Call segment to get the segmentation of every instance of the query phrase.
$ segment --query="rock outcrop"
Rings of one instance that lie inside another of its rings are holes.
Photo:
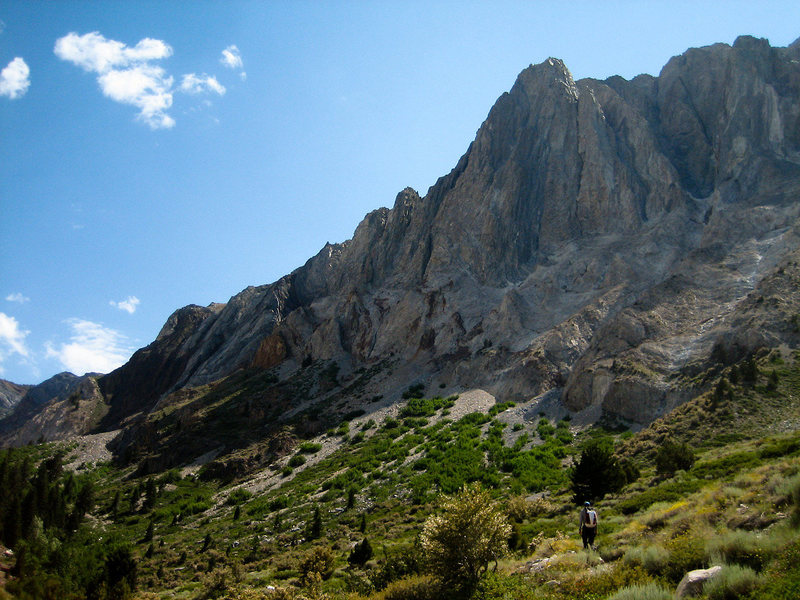
[[[0,418],[9,413],[19,402],[31,386],[20,385],[4,380],[0,380]]]
[[[108,409],[97,382],[98,374],[89,374],[79,377],[71,373],[63,372],[36,386],[30,387],[8,416],[0,421],[0,447],[25,445],[25,444],[67,439],[84,434],[94,429]]]
[[[773,49],[766,40],[740,36],[732,46],[721,44],[691,50],[670,60],[658,76],[574,81],[563,62],[552,58],[523,70],[510,90],[499,98],[462,159],[422,197],[411,188],[399,192],[391,209],[381,208],[367,215],[348,242],[327,245],[299,269],[272,284],[248,288],[223,305],[184,308],[174,313],[154,343],[136,353],[129,363],[99,381],[111,408],[103,425],[109,428],[153,407],[166,393],[209,383],[242,369],[278,369],[283,376],[316,361],[335,361],[343,374],[391,359],[419,379],[446,381],[457,387],[485,389],[501,400],[523,400],[555,389],[570,411],[593,408],[628,421],[647,423],[696,392],[682,375],[693,372],[720,356],[743,356],[762,345],[798,342],[797,328],[787,324],[800,310],[797,282],[800,197],[800,43]]]

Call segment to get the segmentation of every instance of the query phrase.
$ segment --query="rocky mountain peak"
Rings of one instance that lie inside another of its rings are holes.
[[[396,396],[409,380],[449,382],[463,389],[483,388],[502,400],[528,400],[542,393],[560,400],[566,410],[612,415],[645,423],[694,394],[690,375],[720,355],[741,356],[764,344],[797,343],[797,332],[784,324],[800,310],[800,298],[792,281],[800,250],[800,67],[798,42],[785,49],[771,48],[767,41],[743,35],[734,42],[693,49],[671,59],[657,76],[574,80],[562,61],[552,58],[523,70],[509,92],[501,94],[458,164],[422,197],[410,187],[399,192],[393,206],[368,213],[348,242],[327,245],[301,268],[271,284],[248,288],[223,305],[185,307],[171,316],[154,343],[136,353],[127,365],[99,380],[110,406],[106,427],[146,410],[174,391],[216,381],[240,369],[271,369],[287,378],[320,361],[335,362],[342,377],[390,362],[403,367],[363,382],[364,394]],[[321,402],[331,390],[324,385],[302,401]],[[775,304],[754,304],[757,295],[775,295]]]

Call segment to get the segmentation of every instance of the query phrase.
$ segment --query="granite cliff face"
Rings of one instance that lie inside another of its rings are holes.
[[[180,340],[163,334],[144,352],[159,357],[158,384],[132,394],[131,401],[148,403],[167,390],[211,382],[239,368],[281,366],[285,373],[313,360],[335,360],[345,370],[390,357],[413,365],[420,376],[434,375],[465,387],[482,387],[506,399],[528,398],[552,389],[563,390],[563,400],[572,411],[595,405],[626,418],[646,423],[691,392],[666,380],[694,363],[706,361],[715,343],[734,345],[738,354],[795,337],[777,316],[772,327],[753,329],[741,313],[764,280],[782,268],[786,279],[798,244],[797,225],[800,189],[800,44],[774,49],[764,40],[741,36],[732,46],[722,44],[691,50],[670,60],[659,76],[574,81],[563,63],[553,58],[524,70],[508,93],[501,95],[460,162],[422,197],[409,188],[398,194],[393,208],[370,212],[347,243],[326,246],[302,267],[274,284],[250,288],[188,325]],[[142,361],[138,358],[103,380],[103,388],[130,389],[131,374]],[[790,288],[779,309],[787,316],[798,310],[798,295]]]
[[[590,411],[646,424],[696,391],[691,375],[714,361],[737,359],[764,345],[796,344],[800,339],[790,319],[800,311],[798,212],[800,208],[800,40],[787,48],[771,48],[767,41],[742,36],[733,43],[693,49],[670,60],[658,76],[574,81],[563,62],[553,58],[522,71],[510,91],[499,98],[460,162],[422,197],[410,188],[399,193],[392,209],[382,208],[367,215],[348,242],[326,246],[305,265],[271,285],[248,288],[223,305],[184,308],[172,315],[157,340],[99,383],[111,407],[105,422],[108,428],[154,406],[169,392],[214,382],[240,369],[274,369],[282,378],[318,361],[335,361],[343,374],[390,360],[406,380],[374,378],[373,390],[395,395],[413,379],[464,389],[480,387],[503,400],[522,400],[546,393],[556,394],[569,411]]]

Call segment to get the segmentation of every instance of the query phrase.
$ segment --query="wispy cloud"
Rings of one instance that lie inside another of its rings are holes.
[[[118,331],[107,328],[100,324],[80,319],[72,319],[68,321],[71,329],[70,342],[57,347],[51,343],[46,344],[47,358],[57,358],[63,367],[67,370],[78,375],[82,375],[89,372],[109,373],[125,363],[133,352],[126,337]]]
[[[29,351],[24,340],[30,332],[22,330],[18,322],[15,318],[0,312],[0,373],[3,373],[3,362],[11,355],[16,354],[24,358],[29,357]]]
[[[212,92],[220,95],[224,95],[226,91],[225,87],[219,83],[215,77],[204,74],[200,76],[192,73],[183,75],[182,81],[180,87],[181,91],[192,94],[198,94]]]
[[[130,314],[134,314],[141,300],[134,296],[130,296],[125,300],[118,302],[110,301],[110,305],[127,312]]]
[[[22,57],[15,57],[0,73],[0,96],[5,96],[11,99],[16,99],[22,97],[27,91],[30,85],[30,69]]]
[[[30,301],[30,298],[26,297],[21,293],[12,293],[5,297],[6,301],[18,303],[23,304]]]

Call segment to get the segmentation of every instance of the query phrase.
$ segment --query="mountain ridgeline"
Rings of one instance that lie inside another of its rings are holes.
[[[348,410],[359,406],[359,398],[397,399],[415,381],[454,392],[479,388],[506,402],[546,395],[568,412],[645,424],[684,402],[708,385],[701,375],[714,365],[735,363],[761,348],[800,343],[800,231],[800,40],[785,48],[772,48],[765,39],[740,37],[733,43],[692,49],[670,60],[658,76],[574,80],[562,61],[552,58],[524,70],[498,100],[459,163],[422,197],[409,187],[398,194],[393,206],[368,213],[348,242],[327,245],[304,265],[273,284],[247,288],[224,305],[188,306],[173,313],[154,342],[135,353],[126,365],[97,380],[108,409],[100,414],[94,430],[119,428],[164,405],[165,399],[242,372],[269,371],[279,386],[315,365],[335,365],[333,384],[307,387],[302,398],[282,399],[284,415],[301,404],[346,399]],[[335,385],[359,375],[359,394],[349,396]]]

